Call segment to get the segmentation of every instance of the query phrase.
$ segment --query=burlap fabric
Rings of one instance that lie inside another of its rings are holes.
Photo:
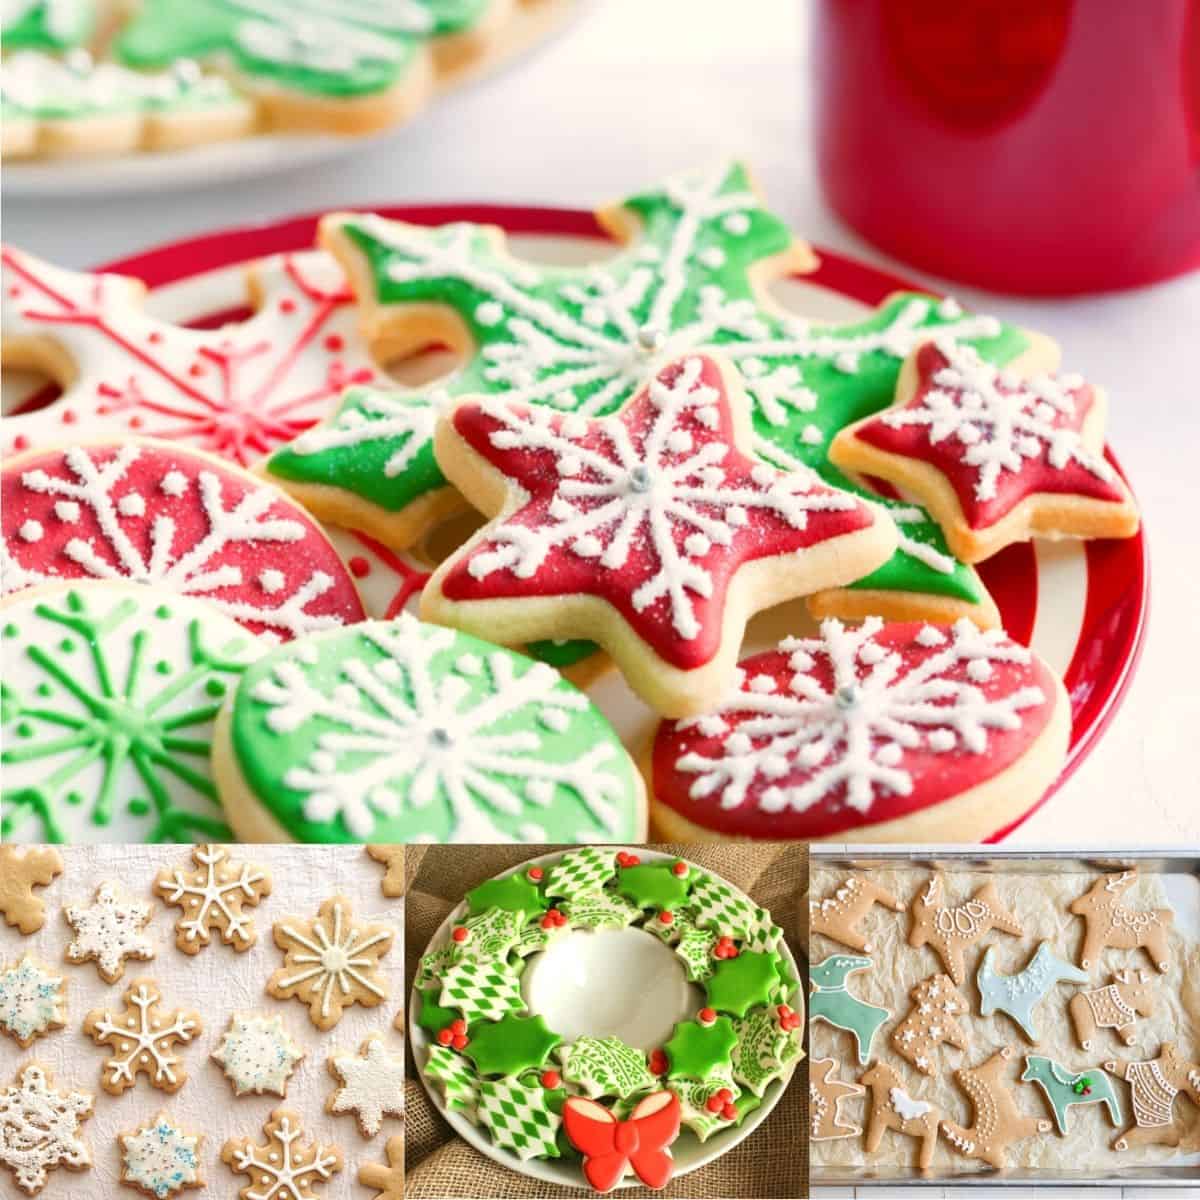
[[[662,1193],[640,1187],[619,1190],[619,1197],[742,1198],[797,1200],[808,1195],[808,1165],[806,1064],[802,1063],[774,1110],[753,1134],[714,1162],[672,1182]],[[456,1135],[430,1102],[418,1077],[410,1046],[406,1098],[406,1195],[424,1200],[448,1197],[544,1197],[552,1200],[595,1195],[592,1191],[561,1188],[500,1167]],[[468,889],[504,870],[555,847],[501,846],[446,847],[431,846],[409,848],[406,917],[407,979],[412,980],[418,960],[439,925]],[[768,909],[785,932],[790,948],[804,972],[799,901],[807,889],[807,854],[804,846],[765,844],[653,846],[715,870]]]

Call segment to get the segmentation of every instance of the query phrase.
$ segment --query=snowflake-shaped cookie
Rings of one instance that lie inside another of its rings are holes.
[[[248,473],[183,446],[119,439],[24,454],[6,463],[0,475],[0,508],[4,533],[0,546],[0,590],[6,592],[65,579],[126,579],[166,591],[200,596],[252,631],[278,641],[364,619],[365,613],[350,572],[324,533],[296,502]]]
[[[297,998],[308,1005],[310,1018],[316,1027],[325,1031],[338,1024],[344,1008],[358,1003],[371,1008],[388,997],[388,986],[380,974],[380,959],[389,952],[395,934],[389,925],[354,921],[350,901],[339,895],[322,902],[317,918],[306,922],[295,918],[276,923],[273,930],[276,945],[285,952],[285,965],[273,972],[266,991],[278,999]]]
[[[87,1014],[82,1030],[95,1042],[113,1051],[102,1067],[102,1087],[111,1094],[119,1095],[136,1085],[138,1074],[146,1074],[152,1086],[168,1093],[177,1092],[187,1079],[187,1073],[175,1049],[177,1043],[187,1044],[202,1032],[203,1027],[198,1013],[184,1010],[166,1011],[159,1006],[162,997],[157,984],[150,978],[138,978],[131,982],[124,996],[124,1011],[96,1009]]]
[[[200,1154],[203,1136],[189,1133],[162,1112],[150,1122],[129,1133],[119,1135],[122,1169],[121,1180],[159,1200],[166,1200],[182,1190],[205,1187]]]
[[[236,1095],[273,1093],[282,1097],[286,1094],[288,1079],[305,1054],[284,1025],[281,1017],[234,1013],[218,1047],[211,1057],[221,1065]]]
[[[222,1147],[221,1158],[235,1174],[246,1174],[250,1180],[238,1193],[240,1200],[311,1200],[317,1200],[318,1193],[312,1190],[330,1179],[343,1168],[343,1157],[340,1148],[303,1140],[304,1135],[302,1119],[293,1111],[281,1108],[274,1111],[263,1128],[267,1140],[261,1145],[246,1137],[230,1139]]]
[[[181,442],[245,465],[297,435],[332,408],[344,387],[373,379],[375,368],[357,333],[357,315],[342,272],[333,260],[319,252],[280,256],[259,262],[248,274],[248,294],[258,311],[248,321],[214,330],[189,330],[147,315],[142,308],[144,285],[130,277],[69,272],[7,247],[3,249],[2,319],[4,326],[6,365],[41,367],[65,384],[62,396],[48,406],[6,418],[0,452],[6,454],[71,438],[76,428],[86,428],[89,436],[138,435]]]
[[[94,960],[101,976],[109,983],[114,983],[123,976],[125,959],[149,960],[154,957],[155,949],[152,939],[143,931],[153,913],[154,903],[135,901],[125,897],[113,883],[106,881],[97,888],[95,901],[89,906],[69,905],[64,908],[65,918],[75,935],[65,951],[66,960],[74,964]]]
[[[55,1089],[50,1073],[38,1063],[30,1063],[21,1069],[12,1085],[0,1092],[0,1164],[13,1172],[17,1186],[32,1196],[46,1185],[49,1171],[60,1166],[76,1171],[88,1169],[92,1163],[89,1150],[81,1135],[81,1123],[93,1113],[93,1097],[87,1092]]]
[[[201,845],[193,848],[192,857],[197,869],[189,873],[181,868],[163,868],[155,878],[154,893],[170,905],[179,907],[184,911],[176,923],[176,946],[185,953],[193,955],[209,944],[214,929],[218,931],[223,942],[240,952],[248,950],[258,937],[251,918],[243,911],[243,906],[255,906],[271,892],[271,878],[263,868],[248,862],[234,863],[226,846]]]
[[[483,635],[516,642],[566,636],[591,637],[609,650],[634,689],[659,710],[679,715],[702,710],[728,683],[747,616],[758,609],[824,587],[840,586],[881,564],[895,546],[894,526],[881,512],[824,485],[807,469],[783,472],[756,461],[745,451],[749,422],[745,398],[732,372],[711,356],[692,355],[667,364],[615,417],[589,418],[493,399],[460,403],[439,428],[443,467],[456,485],[494,519],[437,570],[422,595],[421,615]]]
[[[887,624],[873,617],[854,629],[826,619],[817,638],[787,638],[778,649],[746,660],[738,671],[737,685],[716,710],[704,716],[660,725],[654,747],[658,799],[676,812],[712,830],[754,836],[821,837],[867,820],[882,821],[940,803],[1009,768],[1048,728],[1052,730],[1056,751],[1027,789],[1038,795],[1056,772],[1065,743],[1065,698],[1052,673],[1028,650],[998,630],[982,631],[965,619],[949,627],[910,623]]]
[[[49,847],[34,847],[22,848],[9,844],[0,844],[0,914],[8,925],[13,926],[23,935],[31,934],[42,927],[45,917],[45,902],[34,894],[33,888],[48,886],[64,869],[62,857],[57,850]]]
[[[1076,375],[1022,377],[985,361],[974,348],[941,340],[918,348],[902,372],[893,407],[841,432],[831,450],[841,466],[886,478],[924,501],[938,520],[954,553],[970,563],[989,557],[1005,545],[1038,533],[1051,536],[1130,537],[1138,528],[1137,509],[1115,468],[1103,456],[1106,401],[1102,392]]]
[[[65,981],[61,975],[51,971],[27,952],[20,960],[4,967],[0,972],[0,1031],[14,1038],[18,1045],[27,1048],[39,1037],[64,1026],[66,1014]]]
[[[346,1052],[332,1054],[327,1061],[328,1070],[341,1085],[327,1098],[326,1109],[330,1114],[356,1113],[362,1137],[372,1138],[380,1131],[385,1115],[403,1117],[405,1064],[403,1056],[389,1052],[380,1035],[373,1035],[363,1043],[357,1056]]]

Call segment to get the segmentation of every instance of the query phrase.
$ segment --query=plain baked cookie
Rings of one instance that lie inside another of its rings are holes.
[[[887,623],[872,617],[856,628],[828,618],[815,638],[788,638],[777,649],[742,661],[735,686],[711,714],[659,724],[645,765],[652,801],[652,825],[663,840],[779,839],[899,842],[979,841],[1028,813],[1056,777],[1066,756],[1071,712],[1062,682],[1033,653],[998,630],[982,631],[965,618],[948,627],[924,623]]]
[[[614,730],[591,701],[550,667],[484,641],[402,615],[393,622],[369,622],[290,643],[267,656],[225,704],[217,723],[213,763],[225,810],[240,839],[248,841],[576,841],[586,837],[641,841],[646,831],[642,780]]]

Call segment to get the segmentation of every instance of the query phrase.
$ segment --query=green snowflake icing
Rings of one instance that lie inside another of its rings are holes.
[[[0,27],[5,51],[32,49],[59,52],[84,45],[90,38],[95,25],[95,0],[10,0],[0,13]]]
[[[971,343],[990,361],[1007,363],[1027,349],[1023,333],[992,318],[966,315],[954,303],[916,294],[898,294],[855,325],[823,326],[761,306],[751,282],[751,268],[793,245],[789,228],[762,206],[739,165],[675,180],[623,202],[622,223],[636,222],[638,233],[623,253],[603,264],[566,268],[536,267],[511,259],[494,231],[465,223],[427,229],[367,216],[345,218],[340,231],[366,262],[379,305],[448,305],[466,326],[475,348],[456,374],[418,391],[353,389],[330,420],[274,453],[266,468],[281,479],[336,486],[392,512],[445,485],[432,454],[431,435],[438,414],[455,396],[489,393],[597,416],[613,412],[632,396],[661,355],[715,346],[732,359],[744,378],[752,407],[755,451],[762,459],[785,469],[807,464],[837,487],[858,490],[828,461],[828,444],[841,428],[890,404],[903,356],[932,331]],[[853,586],[946,595],[973,605],[987,600],[975,570],[954,560],[936,523],[918,506],[882,500],[900,526],[900,548],[890,561]]]
[[[644,1053],[628,1045],[618,1038],[582,1036],[559,1050],[563,1079],[578,1085],[589,1097],[617,1096],[623,1098],[654,1087],[657,1079],[648,1071]]]
[[[3,727],[3,820],[0,835],[29,837],[29,819],[40,822],[32,840],[75,841],[120,835],[121,840],[165,842],[229,839],[210,772],[211,727],[225,693],[258,650],[255,640],[223,619],[207,618],[199,603],[175,598],[163,605],[134,584],[123,587],[70,587],[49,597],[11,604],[4,613],[0,721]],[[184,650],[170,655],[161,648],[175,643]]]

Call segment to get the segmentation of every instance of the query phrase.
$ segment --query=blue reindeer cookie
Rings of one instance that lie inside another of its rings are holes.
[[[999,1011],[1011,1016],[1028,1040],[1036,1044],[1041,1039],[1032,1012],[1058,982],[1090,983],[1090,975],[1057,957],[1047,941],[1043,941],[1025,968],[1016,974],[1006,976],[996,971],[993,965],[994,946],[987,946],[977,972],[976,980],[981,996],[981,1014],[986,1017]]]
[[[849,992],[846,981],[850,975],[873,968],[872,958],[859,955],[834,954],[810,968],[810,1023],[821,1021],[854,1034],[858,1063],[865,1065],[871,1057],[871,1046],[876,1032],[891,1015],[889,1010],[867,1003]]]

